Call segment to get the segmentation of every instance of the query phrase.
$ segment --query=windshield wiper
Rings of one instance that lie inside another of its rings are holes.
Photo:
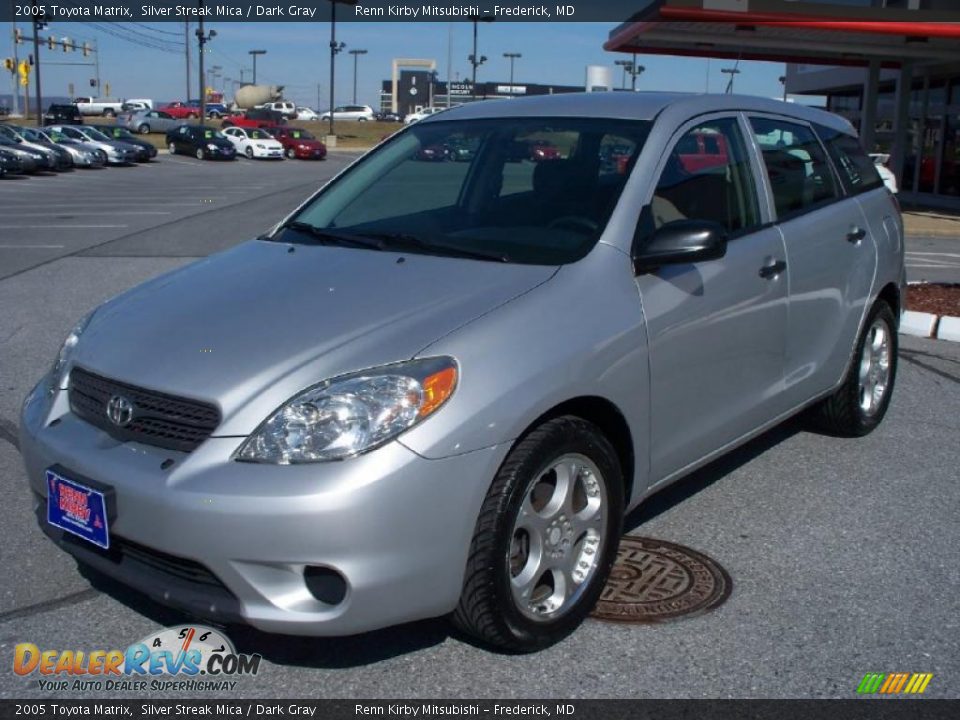
[[[375,239],[349,233],[345,233],[334,230],[321,228],[301,221],[291,220],[281,225],[278,230],[288,229],[306,234],[323,244],[336,245],[342,245],[367,249],[380,250],[384,249],[383,243]]]
[[[502,253],[477,249],[471,249],[439,243],[431,242],[412,234],[383,232],[381,233],[363,233],[363,237],[376,240],[391,248],[404,247],[415,249],[426,253],[453,256],[472,259],[509,263],[509,257]]]

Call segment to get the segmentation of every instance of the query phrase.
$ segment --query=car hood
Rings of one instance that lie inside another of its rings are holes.
[[[108,302],[96,312],[76,349],[74,362],[92,371],[128,383],[171,394],[209,401],[220,406],[223,418],[217,436],[239,436],[251,433],[275,408],[300,391],[329,377],[411,358],[432,342],[546,281],[554,274],[557,268],[326,246],[296,246],[270,241],[251,241],[153,280]]]
[[[288,141],[289,144],[305,147],[312,149],[320,149],[326,146],[322,142],[314,139],[296,139],[290,138]]]

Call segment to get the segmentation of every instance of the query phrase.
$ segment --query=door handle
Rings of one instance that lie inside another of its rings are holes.
[[[768,265],[763,266],[759,271],[760,277],[767,279],[776,277],[786,269],[787,263],[781,259]]]
[[[862,228],[854,226],[851,230],[846,236],[846,240],[854,244],[858,243],[866,237],[866,230]]]

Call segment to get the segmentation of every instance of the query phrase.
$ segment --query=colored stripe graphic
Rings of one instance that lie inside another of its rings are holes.
[[[859,694],[920,694],[924,693],[933,677],[932,673],[866,673],[855,691]]]

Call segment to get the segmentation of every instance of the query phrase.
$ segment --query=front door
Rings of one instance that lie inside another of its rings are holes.
[[[734,114],[695,121],[680,129],[660,163],[659,179],[650,204],[644,211],[645,233],[675,220],[697,219],[717,221],[731,233],[725,257],[718,260],[666,267],[637,277],[648,332],[651,387],[651,477],[656,483],[731,443],[774,417],[777,395],[782,389],[787,320],[787,284],[783,269],[785,251],[780,232],[764,223],[768,210],[761,204],[756,181],[761,171],[756,158],[747,150],[745,122]]]

